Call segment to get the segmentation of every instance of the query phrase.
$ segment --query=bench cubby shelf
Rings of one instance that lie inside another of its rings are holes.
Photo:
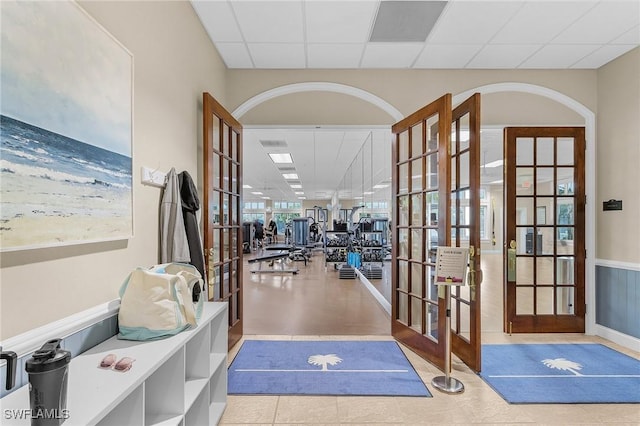
[[[228,315],[226,303],[210,302],[204,304],[203,314],[197,327],[167,339],[147,342],[119,341],[115,336],[80,355],[73,358],[69,366],[67,407],[69,418],[64,422],[64,426],[81,425],[115,426],[134,425],[164,425],[187,426],[218,424],[227,402],[227,345]],[[8,395],[0,401],[3,410],[22,410],[30,408],[28,384]],[[132,369],[124,373],[98,367],[101,360],[109,353],[115,354],[118,359],[127,356],[135,359]],[[20,420],[3,418],[3,425],[17,424],[30,425],[29,418]]]

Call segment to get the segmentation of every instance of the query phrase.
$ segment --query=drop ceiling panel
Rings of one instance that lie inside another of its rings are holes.
[[[470,44],[487,43],[508,21],[522,5],[522,2],[468,1],[450,1],[428,39],[428,43],[443,44]]]
[[[558,64],[566,68],[570,67],[589,55],[600,47],[599,45],[559,45],[548,45],[543,47],[524,62],[520,68],[547,68],[552,64]]]
[[[640,44],[640,26],[636,25],[636,26],[619,37],[612,41],[612,44],[625,44],[632,45],[636,46]]]
[[[192,1],[193,6],[209,35],[214,41],[225,42],[239,42],[243,41],[239,27],[237,26],[235,17],[229,3],[222,1]]]
[[[482,49],[483,45],[458,45],[454,47],[447,45],[428,44],[423,50],[414,64],[414,68],[436,68],[449,69],[464,68],[469,61]]]
[[[358,68],[365,46],[363,42],[362,44],[309,44],[307,49],[308,67],[313,68]]]
[[[491,43],[504,44],[543,44],[552,40],[568,26],[594,6],[597,2],[591,1],[530,2],[524,4],[510,20],[500,30],[491,41]]]
[[[407,44],[393,43],[370,43],[366,46],[361,63],[361,68],[406,68],[410,67],[417,57],[424,46],[418,43]]]
[[[516,68],[524,61],[541,47],[540,45],[486,45],[468,64],[467,68],[494,69],[501,69],[499,68],[511,69]]]
[[[559,35],[554,41],[558,43],[593,44],[606,43],[619,37],[638,24],[640,17],[640,2],[636,1],[603,1],[589,11]]]
[[[257,42],[274,43],[300,43],[304,42],[303,28],[302,1],[233,1],[232,5],[245,41],[249,43]]]
[[[637,46],[621,45],[605,45],[600,48],[570,67],[576,69],[591,69],[598,68],[604,65],[623,54],[636,47]]]
[[[310,43],[363,43],[367,41],[377,9],[379,1],[313,1],[305,3],[306,41]]]
[[[248,44],[249,51],[256,68],[274,69],[277,68],[281,69],[288,68],[303,68],[306,66],[304,46],[302,43],[290,44],[265,43]]]
[[[253,68],[253,63],[246,46],[244,43],[218,43],[217,48],[227,67],[240,69],[243,68]]]

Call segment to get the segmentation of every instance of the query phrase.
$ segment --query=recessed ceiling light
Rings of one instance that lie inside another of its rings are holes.
[[[290,187],[294,189],[298,189],[302,188],[302,185],[298,184],[289,185],[292,186]]]
[[[266,196],[264,196],[260,198],[264,199],[270,199],[270,197]]]
[[[304,200],[307,198],[303,196],[299,197],[298,198],[298,199],[303,200]]]
[[[287,153],[269,153],[269,155],[273,162],[278,164],[285,163],[293,163],[292,159],[291,154]]]
[[[378,184],[373,186],[374,189],[379,189],[386,188],[390,185],[384,184]]]
[[[286,179],[298,179],[298,175],[295,173],[287,173],[282,176]]]
[[[372,191],[367,191],[362,194],[367,195],[371,195],[375,193]]]
[[[501,178],[500,180],[496,180],[496,181],[489,182],[489,184],[499,184],[503,183],[503,181]]]
[[[363,197],[361,196],[357,196],[352,198],[356,199],[363,199]]]
[[[251,194],[256,195],[263,195],[263,192],[255,191],[256,192],[251,192]]]
[[[304,192],[302,191],[295,191],[295,195],[304,195]]]
[[[244,184],[243,185],[243,189],[248,189],[252,188],[250,185]]]

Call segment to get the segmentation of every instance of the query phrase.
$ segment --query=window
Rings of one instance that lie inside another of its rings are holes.
[[[300,217],[300,213],[273,213],[273,219],[276,223],[279,234],[284,235],[287,223],[291,222],[293,218],[297,218]]]
[[[246,202],[245,201],[243,210],[264,210],[265,208],[265,203],[263,202]]]
[[[303,205],[299,202],[278,201],[274,201],[273,205],[273,209],[276,210],[301,210]]]
[[[378,201],[374,202],[366,202],[365,204],[365,208],[373,210],[388,209],[388,202],[384,201]]]
[[[246,222],[255,222],[256,220],[260,221],[263,225],[265,222],[265,214],[263,213],[243,213],[242,218],[243,223]]]

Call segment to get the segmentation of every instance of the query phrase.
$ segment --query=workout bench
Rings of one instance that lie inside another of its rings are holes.
[[[272,253],[254,258],[248,260],[248,263],[258,263],[258,268],[251,270],[251,273],[291,273],[295,275],[299,272],[298,268],[284,268],[278,269],[274,268],[270,269],[262,269],[263,262],[270,262],[274,265],[274,261],[289,258],[290,253],[287,251],[278,251],[280,252]]]

